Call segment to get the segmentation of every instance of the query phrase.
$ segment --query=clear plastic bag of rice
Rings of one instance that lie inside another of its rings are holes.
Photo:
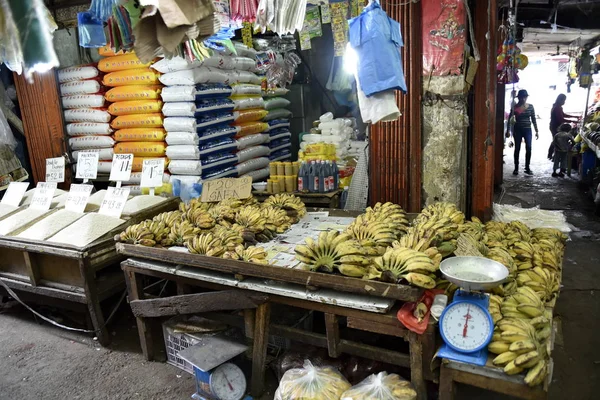
[[[160,203],[167,201],[169,199],[162,197],[158,196],[144,195],[139,195],[141,196],[136,196],[126,202],[122,214],[124,216],[129,216],[137,213],[143,210],[154,206]]]
[[[1,219],[6,216],[15,211],[18,207],[6,204],[1,204],[0,202],[0,219]]]
[[[84,216],[84,214],[61,209],[47,216],[20,233],[15,237],[38,240],[45,240]]]
[[[18,212],[13,214],[2,220],[2,223],[0,223],[0,235],[8,235],[13,232],[21,228],[30,223],[34,223],[41,217],[49,211],[45,210],[35,209],[28,207]]]
[[[95,213],[90,213],[79,219],[53,236],[48,239],[48,242],[63,243],[79,247],[83,247],[91,243],[105,235],[125,222],[120,219]]]
[[[274,400],[340,400],[340,396],[351,386],[345,378],[335,369],[331,367],[316,367],[309,361],[305,359],[303,367],[289,370],[283,375],[278,388],[275,394]]]
[[[396,374],[389,374],[386,372],[379,372],[381,373],[371,375],[342,394],[341,400],[416,400],[417,394],[410,382],[405,380]]]

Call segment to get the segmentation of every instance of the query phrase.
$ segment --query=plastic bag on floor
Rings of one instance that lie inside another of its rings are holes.
[[[311,399],[320,400],[339,400],[344,392],[350,388],[350,385],[344,377],[336,370],[330,367],[319,368],[314,366],[310,361],[305,360],[303,368],[289,370],[283,376],[274,397],[275,400],[307,400]]]
[[[573,231],[566,220],[566,217],[562,211],[557,211],[541,210],[538,206],[531,208],[524,208],[514,205],[505,205],[494,203],[493,208],[494,213],[493,220],[507,223],[518,220],[522,222],[531,229],[540,228],[554,228],[566,233]]]
[[[368,377],[357,385],[344,392],[340,399],[347,400],[416,400],[417,394],[410,382],[406,381],[396,374],[388,374],[384,371]]]

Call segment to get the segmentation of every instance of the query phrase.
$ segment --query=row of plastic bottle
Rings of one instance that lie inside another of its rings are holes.
[[[335,161],[314,160],[309,162],[302,162],[298,174],[298,191],[307,191],[317,193],[324,193],[337,190],[339,183],[339,171]]]

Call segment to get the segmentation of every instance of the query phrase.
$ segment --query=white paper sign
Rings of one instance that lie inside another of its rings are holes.
[[[129,195],[130,188],[124,187],[122,188],[108,187],[104,198],[102,202],[100,207],[99,214],[101,214],[113,217],[118,218],[120,217],[124,207]]]
[[[30,183],[26,182],[11,182],[8,187],[0,203],[6,205],[10,205],[18,208],[24,195]]]
[[[142,166],[141,187],[148,187],[153,188],[162,186],[163,182],[162,182],[164,171],[164,158],[158,158],[152,159],[144,160]]]
[[[131,173],[133,162],[133,154],[114,154],[112,162],[111,170],[109,180],[112,181],[119,181],[126,182],[130,180]]]
[[[86,180],[93,179],[97,179],[97,174],[99,158],[99,154],[96,152],[79,152],[78,156],[76,172],[76,178]]]
[[[57,182],[38,182],[31,202],[29,207],[34,209],[45,210],[49,210],[57,186]]]
[[[69,191],[65,205],[66,210],[79,213],[83,213],[89,199],[93,186],[86,184],[72,184]]]
[[[46,158],[46,182],[65,182],[65,161],[64,157],[59,157],[55,158]]]

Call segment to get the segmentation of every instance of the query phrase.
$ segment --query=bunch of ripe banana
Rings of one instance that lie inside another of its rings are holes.
[[[166,227],[170,228],[173,224],[180,221],[184,218],[184,214],[178,210],[173,211],[164,212],[157,215],[151,220],[154,221],[163,223]]]
[[[292,223],[297,223],[306,213],[306,208],[303,202],[297,197],[293,195],[289,194],[281,193],[283,194],[277,194],[270,196],[262,203],[266,206],[271,206],[285,210]]]
[[[367,247],[375,249],[377,255],[383,254],[386,250],[397,238],[395,229],[390,224],[376,220],[370,220],[365,217],[365,214],[360,215],[349,225],[345,231],[351,238],[359,242],[361,246]]]
[[[501,312],[501,308],[503,300],[502,296],[494,294],[489,295],[489,303],[488,310],[491,314],[494,325],[504,317]]]
[[[488,239],[485,225],[478,218],[473,216],[470,221],[466,221],[462,224],[459,224],[458,229],[458,233],[466,233],[472,236],[476,240],[480,242],[486,243]]]
[[[242,234],[239,230],[229,229],[221,225],[216,225],[212,230],[213,235],[220,240],[221,240],[222,244],[227,251],[233,251],[238,245],[242,245],[244,242]]]
[[[545,239],[549,241],[560,245],[561,249],[563,248],[565,243],[568,238],[568,236],[557,229],[553,228],[535,228],[532,232],[532,237],[536,240],[540,240]]]
[[[195,226],[205,231],[212,229],[215,226],[216,222],[209,212],[210,211],[200,208],[196,208],[194,209],[190,209],[185,215],[186,219],[192,223]]]
[[[492,292],[498,295],[503,296],[511,295],[516,291],[518,284],[516,280],[517,268],[513,259],[507,250],[499,247],[495,247],[488,250],[486,257],[502,264],[508,269],[509,273],[507,280],[501,285],[493,289]]]
[[[283,233],[290,228],[291,224],[291,219],[287,215],[285,211],[279,208],[267,205],[263,205],[261,208],[262,215],[265,220],[265,230],[272,231],[274,235]]]
[[[426,254],[433,262],[435,266],[439,268],[439,266],[442,260],[442,256],[435,245],[438,239],[438,236],[430,237],[423,237],[417,241],[415,236],[410,234],[406,234],[398,240],[393,242],[392,245],[393,248],[406,248],[415,250]]]
[[[451,300],[452,299],[455,292],[458,288],[458,286],[442,278],[437,278],[436,280],[436,284],[435,289],[439,289],[444,290],[444,294],[448,296],[449,300]]]
[[[369,221],[375,221],[387,223],[394,232],[395,235],[399,237],[407,231],[409,225],[406,213],[401,206],[390,202],[382,203],[378,202],[372,207],[367,207],[364,214],[362,214],[363,219]]]
[[[148,220],[140,223],[127,227],[125,231],[115,236],[115,241],[120,242],[124,242],[130,244],[137,244],[145,246],[152,247],[161,242],[169,233],[169,228],[162,222]]]
[[[501,307],[501,312],[504,317],[524,319],[530,319],[546,315],[544,303],[536,292],[528,286],[521,286],[516,289],[516,292],[509,296],[504,297]]]
[[[352,239],[348,234],[340,233],[336,230],[325,231],[320,233],[316,241],[309,237],[305,239],[305,244],[295,246],[296,259],[304,263],[304,268],[309,270],[332,273],[335,269],[343,275],[361,278],[367,274],[367,267],[372,263],[372,258],[369,254],[369,248],[361,246],[357,241]]]
[[[229,250],[225,252],[221,257],[227,259],[239,260],[261,264],[266,264],[268,263],[266,259],[267,254],[265,250],[261,247],[250,246],[246,248],[242,245],[237,245],[233,250]]]
[[[187,220],[183,220],[173,224],[165,238],[161,241],[161,245],[166,247],[173,246],[184,246],[187,241],[191,239],[195,236],[201,233],[201,230],[193,225]]]
[[[525,383],[532,387],[541,384],[547,376],[548,370],[548,355],[547,347],[543,345],[537,337],[536,329],[532,322],[516,318],[504,318],[497,322],[498,330],[494,333],[492,341],[488,346],[489,351],[497,356],[493,361],[493,365],[504,366],[504,372],[510,375],[518,374],[529,368],[524,379]]]
[[[369,273],[365,279],[378,279],[388,282],[396,283],[403,279],[416,286],[430,289],[436,286],[436,273],[439,268],[429,256],[428,254],[412,249],[400,247],[388,249],[383,256],[378,257],[373,260],[373,265],[369,267]]]
[[[265,230],[265,220],[259,207],[255,206],[248,206],[246,207],[241,207],[235,215],[234,223],[229,222],[224,220],[219,223],[223,226],[240,233],[245,242],[252,244],[257,244],[257,239],[256,235],[259,234]]]
[[[456,224],[463,224],[465,221],[465,215],[457,207],[454,203],[441,202],[437,202],[429,205],[424,208],[416,219],[417,220],[432,220],[430,219],[438,220],[442,219],[447,218],[451,221]]]
[[[220,239],[216,238],[212,233],[208,232],[206,233],[202,233],[193,237],[185,243],[190,253],[216,257],[220,257],[225,251],[225,249]]]
[[[184,214],[186,214],[191,210],[193,210],[199,208],[207,211],[208,210],[215,206],[215,203],[213,203],[201,202],[200,198],[193,198],[186,204],[185,202],[181,202],[179,205],[179,211]]]
[[[558,292],[560,287],[559,278],[557,273],[550,269],[538,267],[534,267],[533,269],[523,271],[518,274],[516,280],[519,286],[524,286],[533,289],[543,302],[547,303],[553,300]]]
[[[456,249],[459,226],[463,224],[465,220],[465,216],[454,204],[448,203],[435,203],[424,208],[419,216],[414,220],[411,228],[415,228],[415,233],[419,238],[428,236],[437,235],[440,241],[436,247],[443,257],[451,255]]]

